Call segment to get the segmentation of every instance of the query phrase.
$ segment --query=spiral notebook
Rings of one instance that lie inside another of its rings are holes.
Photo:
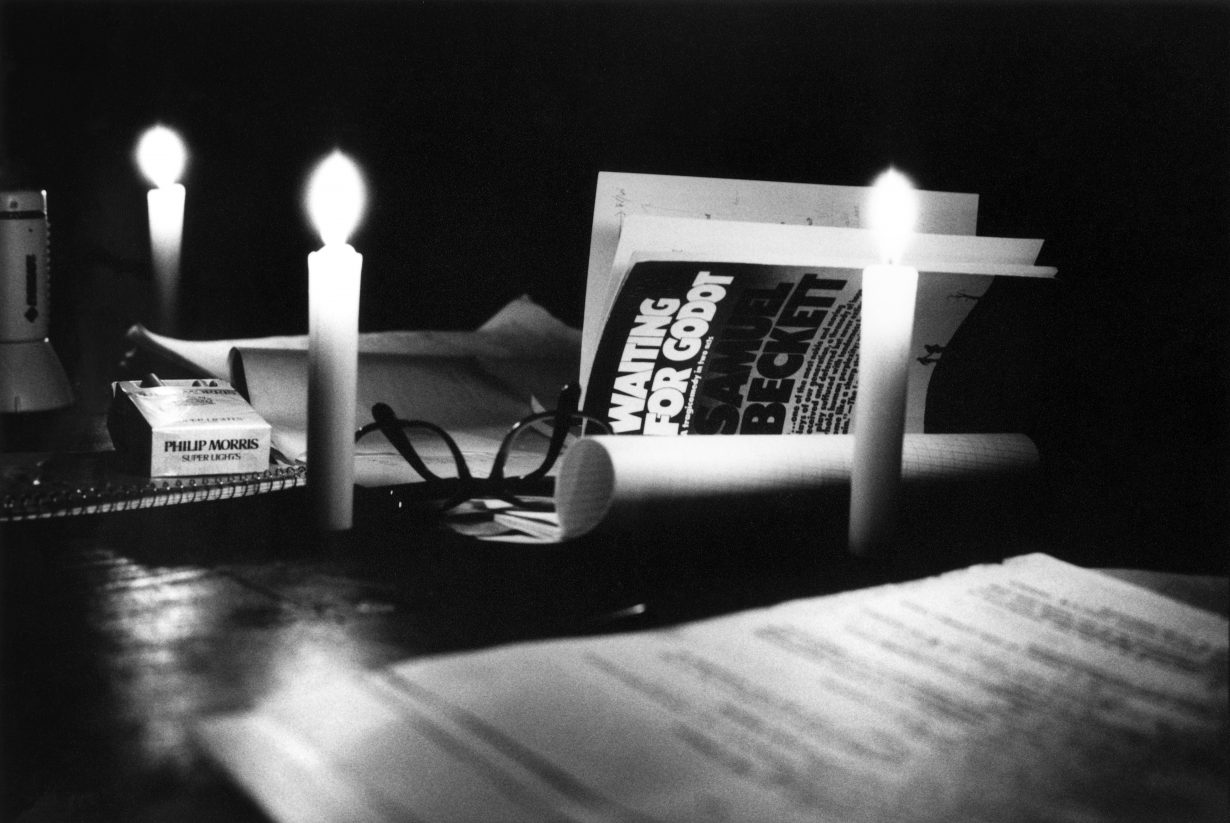
[[[239,498],[287,490],[306,484],[306,470],[302,464],[277,464],[263,472],[174,478],[151,478],[122,473],[118,467],[118,455],[114,452],[96,453],[38,454],[5,454],[0,459],[0,522],[9,522],[124,511]]]

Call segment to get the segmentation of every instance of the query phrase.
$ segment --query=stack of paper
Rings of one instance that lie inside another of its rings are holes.
[[[280,822],[301,821],[876,821],[1218,821],[1227,814],[1227,621],[1133,586],[1038,554],[917,582],[789,603],[661,631],[520,645],[395,665],[356,679],[275,694],[249,713],[217,717],[200,729],[206,749]]]

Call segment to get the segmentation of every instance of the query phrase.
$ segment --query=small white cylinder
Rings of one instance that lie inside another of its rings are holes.
[[[165,333],[176,333],[180,331],[178,327],[178,307],[183,224],[186,191],[182,184],[175,183],[149,190],[147,197],[152,260],[158,304],[158,316],[159,330]]]
[[[307,476],[309,492],[318,527],[328,532],[350,529],[353,523],[354,449],[358,356],[358,319],[362,258],[349,244],[332,243],[309,255],[309,362],[307,452]]]
[[[849,550],[858,556],[873,554],[892,540],[898,514],[909,361],[918,275],[914,268],[888,264],[868,267],[863,272],[858,380],[853,423],[854,441],[849,529]]]

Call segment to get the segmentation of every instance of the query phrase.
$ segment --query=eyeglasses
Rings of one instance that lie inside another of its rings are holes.
[[[400,499],[443,500],[443,509],[452,508],[468,500],[484,497],[497,498],[522,507],[534,507],[535,503],[521,497],[552,495],[555,481],[549,474],[570,438],[593,432],[612,433],[608,424],[599,418],[577,410],[581,391],[576,384],[568,384],[560,389],[555,410],[531,414],[513,425],[504,436],[496,453],[487,477],[474,477],[456,440],[441,427],[431,422],[399,418],[391,407],[382,402],[372,406],[373,421],[361,427],[355,434],[356,446],[365,436],[380,432],[424,481],[397,487]],[[420,451],[436,454],[447,453],[444,461],[455,473],[446,477],[429,468]],[[510,465],[520,468],[534,467],[520,475],[505,476]]]

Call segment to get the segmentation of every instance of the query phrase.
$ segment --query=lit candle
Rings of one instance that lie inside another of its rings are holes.
[[[329,531],[350,529],[353,517],[354,447],[358,336],[358,318],[362,257],[347,241],[358,223],[364,207],[365,187],[359,170],[349,158],[336,151],[321,162],[311,176],[307,192],[307,210],[322,239],[324,247],[308,255],[309,307],[309,361],[307,454],[309,493],[319,528]]]
[[[184,143],[176,132],[161,124],[147,130],[140,139],[136,151],[136,160],[141,171],[155,187],[147,196],[152,259],[158,302],[158,323],[164,332],[177,332],[177,312],[185,196],[185,187],[178,182],[186,164],[187,155]]]
[[[917,214],[917,197],[906,176],[890,169],[875,182],[869,201],[869,226],[879,235],[884,263],[863,269],[859,366],[853,425],[854,441],[848,545],[856,555],[869,555],[886,546],[894,536],[897,519],[910,350],[918,276],[917,270],[900,264],[901,256],[912,234]]]

